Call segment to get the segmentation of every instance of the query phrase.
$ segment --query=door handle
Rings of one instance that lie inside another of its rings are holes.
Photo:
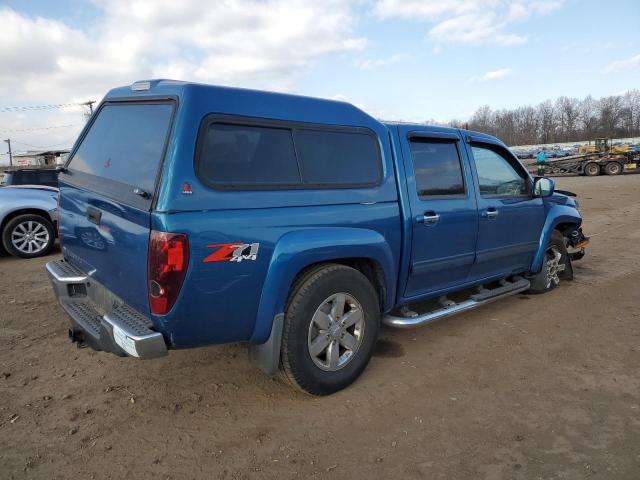
[[[495,208],[491,207],[492,208],[488,208],[483,214],[483,217],[485,217],[489,219],[489,220],[494,219],[498,216],[499,213]]]
[[[101,211],[92,207],[87,207],[86,214],[87,219],[91,222],[97,225],[101,224],[100,223],[101,217]]]
[[[440,215],[435,213],[436,212],[428,212],[423,215],[422,219],[422,223],[426,225],[432,225],[436,224],[439,220],[440,219]]]

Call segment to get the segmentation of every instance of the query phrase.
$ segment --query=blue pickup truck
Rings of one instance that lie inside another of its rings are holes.
[[[555,191],[551,179],[531,177],[515,157],[497,138],[475,132],[416,124],[382,123],[348,103],[298,96],[155,79],[111,90],[79,137],[60,176],[59,233],[63,259],[46,264],[58,300],[70,317],[69,337],[76,343],[123,356],[150,358],[166,355],[168,350],[231,342],[246,342],[251,362],[269,374],[277,373],[305,392],[322,396],[344,388],[360,375],[372,356],[381,323],[398,328],[416,327],[518,292],[542,293],[552,289],[564,278],[572,278],[571,261],[583,257],[586,243],[576,200]]]

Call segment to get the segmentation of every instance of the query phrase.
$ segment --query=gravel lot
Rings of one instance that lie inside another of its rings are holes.
[[[67,341],[67,320],[53,298],[42,266],[49,258],[26,261],[0,257],[0,479],[136,478],[274,478],[583,479],[640,479],[640,174],[614,177],[559,178],[558,188],[577,191],[585,219],[585,232],[593,237],[586,257],[575,265],[576,279],[543,296],[516,296],[415,331],[383,330],[376,356],[361,379],[351,388],[327,398],[311,398],[255,371],[248,363],[244,347],[232,345],[173,352],[163,359],[145,362],[77,349]]]

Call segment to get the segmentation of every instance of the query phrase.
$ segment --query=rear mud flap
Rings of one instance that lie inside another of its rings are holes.
[[[249,347],[249,359],[252,365],[253,365],[269,375],[274,375],[278,372],[279,366],[281,344],[284,319],[284,313],[280,313],[274,317],[271,333],[269,338],[264,344],[251,344]]]

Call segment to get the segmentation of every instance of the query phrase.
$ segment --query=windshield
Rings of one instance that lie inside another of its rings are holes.
[[[69,170],[88,174],[141,188],[151,195],[154,191],[155,181],[169,128],[174,104],[168,103],[147,103],[131,104],[122,103],[118,104],[107,104],[100,109],[93,124],[67,166]]]

